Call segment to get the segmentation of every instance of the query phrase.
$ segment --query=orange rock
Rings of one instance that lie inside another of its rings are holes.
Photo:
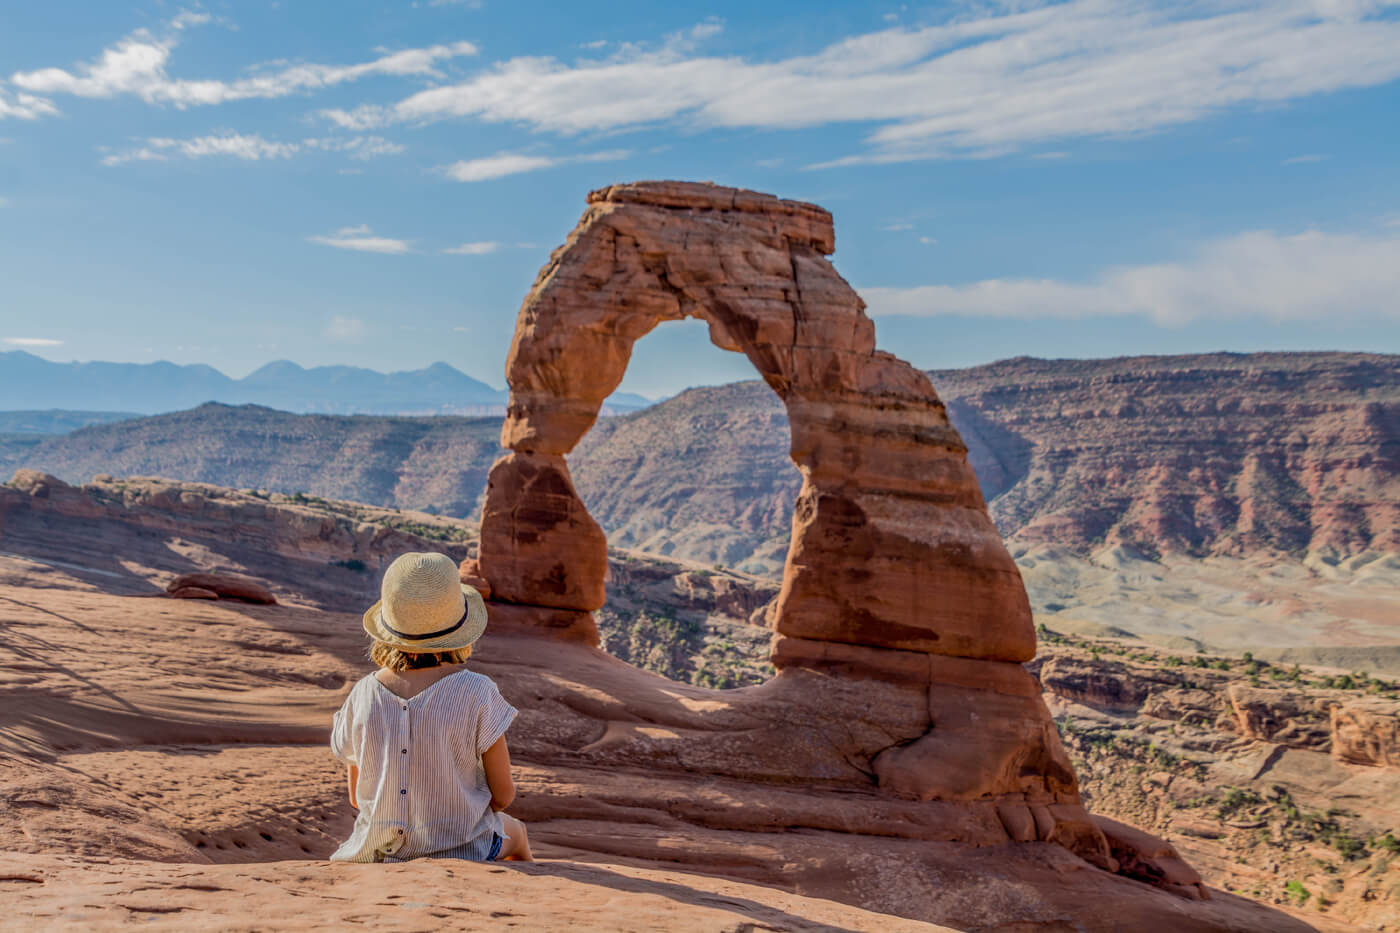
[[[493,465],[488,481],[476,570],[487,582],[495,600],[586,611],[600,608],[605,603],[604,580],[607,569],[607,544],[605,534],[588,513],[573,487],[563,455],[512,451]]]
[[[1331,709],[1332,753],[1339,760],[1355,764],[1400,768],[1400,722],[1389,705],[1363,701],[1334,705]]]
[[[215,600],[219,599],[219,594],[213,590],[202,587],[192,586],[184,586],[169,591],[168,595],[173,598],[184,599],[198,599]]]
[[[861,300],[825,257],[835,248],[831,216],[818,206],[703,183],[641,182],[594,191],[580,223],[542,271],[522,306],[506,367],[511,396],[501,442],[515,452],[494,467],[483,517],[479,567],[500,599],[588,611],[602,605],[605,542],[574,493],[563,459],[595,421],[603,401],[620,383],[634,343],[661,322],[697,316],[708,323],[714,344],[746,355],[788,408],[793,458],[805,474],[783,586],[773,617],[779,633],[800,638],[1003,661],[1025,661],[1035,653],[1029,605],[1017,570],[989,518],[962,442],[925,375],[875,347],[874,327]]]
[[[269,605],[276,604],[277,600],[270,590],[261,583],[240,575],[225,573],[191,573],[176,577],[167,587],[167,592],[173,596],[183,589],[201,589],[214,593],[217,598],[227,598],[252,603]]]
[[[1137,828],[1103,816],[1093,816],[1093,820],[1101,831],[1118,866],[1119,873],[1193,899],[1204,899],[1209,897],[1200,875],[1184,861],[1170,843]]]

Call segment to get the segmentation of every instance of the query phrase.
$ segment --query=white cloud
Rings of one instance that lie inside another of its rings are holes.
[[[4,196],[0,196],[0,208],[4,208],[9,206],[11,202],[9,198]]]
[[[934,238],[926,236],[920,236],[918,241],[922,244],[927,245],[936,245],[938,241]]]
[[[30,94],[22,93],[12,94],[0,86],[0,119],[10,118],[32,120],[44,116],[56,115],[59,111],[50,101]]]
[[[78,64],[71,70],[54,67],[11,74],[11,83],[33,95],[70,95],[88,98],[110,98],[129,94],[154,104],[170,104],[180,108],[254,98],[276,98],[333,86],[374,75],[442,77],[434,65],[441,60],[476,54],[476,46],[464,41],[385,53],[373,60],[353,65],[298,64],[259,68],[252,75],[231,81],[172,78],[166,69],[184,28],[209,22],[209,15],[186,12],[175,17],[161,36],[140,28],[102,51],[94,61]],[[29,106],[42,108],[30,116],[56,112],[50,101],[31,96]],[[0,97],[0,115],[6,115],[4,99]],[[27,95],[19,95],[21,105]]]
[[[1320,154],[1306,154],[1285,159],[1281,164],[1286,165],[1316,163],[1326,160],[1328,156]]]
[[[458,246],[444,249],[442,253],[460,255],[484,255],[496,252],[500,248],[500,244],[494,241],[481,241],[464,243]]]
[[[543,169],[570,163],[602,162],[623,160],[631,155],[630,150],[608,150],[600,152],[569,156],[555,157],[522,154],[502,153],[493,156],[469,160],[462,160],[441,169],[451,179],[461,182],[479,182]]]
[[[333,137],[302,140],[300,145],[305,148],[347,153],[352,159],[367,160],[387,155],[403,154],[405,146],[388,140],[381,136],[354,136],[352,137]]]
[[[14,346],[39,348],[48,347],[54,347],[62,345],[64,341],[58,339],[46,338],[22,337],[8,337],[4,339],[4,343]]]
[[[1014,318],[1077,318],[1101,315],[1139,315],[1163,324],[1177,324],[1200,318],[1251,317],[1277,321],[1318,320],[1367,316],[1400,319],[1400,235],[1378,236],[1307,231],[1293,236],[1259,230],[1208,243],[1183,262],[1109,268],[1095,281],[1085,284],[1048,280],[997,279],[956,286],[933,285],[910,288],[862,288],[872,315],[934,316],[944,314]]]
[[[569,62],[547,57],[519,57],[500,62],[464,81],[423,90],[386,107],[369,106],[326,114],[351,128],[461,118],[513,123],[560,134],[622,130],[675,120],[702,127],[800,128],[839,123],[876,124],[863,149],[827,164],[993,154],[1060,139],[1146,133],[1240,107],[1267,105],[1343,89],[1378,85],[1400,78],[1400,20],[1389,14],[1396,0],[1359,0],[1346,4],[1306,0],[1207,0],[1186,4],[1147,0],[1071,0],[1053,4],[979,4],[946,23],[917,28],[896,27],[848,38],[811,55],[764,61],[696,54],[687,47],[719,24],[669,37],[660,49],[626,46],[615,54]]]
[[[351,342],[362,340],[368,331],[363,320],[343,315],[334,315],[325,327],[324,334],[328,339]]]
[[[374,236],[370,226],[362,225],[341,228],[329,236],[311,236],[306,238],[311,242],[340,249],[393,255],[411,252],[410,242],[404,240]]]
[[[363,160],[403,152],[405,147],[377,136],[309,138],[294,142],[270,141],[257,134],[243,134],[227,132],[182,140],[162,137],[149,137],[143,145],[129,150],[107,154],[100,160],[103,165],[112,166],[134,161],[165,161],[174,156],[193,159],[215,156],[232,157],[248,161],[259,161],[265,159],[288,158],[301,152],[315,150],[347,153],[351,158]]]
[[[893,222],[881,228],[882,230],[890,232],[896,232],[912,230],[913,226],[912,224],[903,222]]]

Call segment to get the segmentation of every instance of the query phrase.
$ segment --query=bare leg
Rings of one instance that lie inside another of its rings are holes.
[[[524,823],[512,816],[502,811],[501,815],[505,837],[498,860],[526,861],[534,861],[529,843],[527,830]]]

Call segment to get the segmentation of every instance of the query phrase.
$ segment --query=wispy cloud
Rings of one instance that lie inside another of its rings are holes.
[[[481,241],[464,243],[458,246],[444,249],[441,251],[446,254],[463,255],[487,255],[498,251],[501,247],[499,243],[494,241]]]
[[[11,202],[9,198],[4,196],[0,196],[0,208],[4,208],[9,206]]]
[[[1328,156],[1321,154],[1306,154],[1288,158],[1283,160],[1282,165],[1288,165],[1314,163],[1320,162],[1326,160]]]
[[[97,99],[131,95],[153,104],[168,104],[181,108],[255,98],[275,98],[326,88],[375,75],[442,77],[435,64],[447,59],[477,54],[476,45],[463,41],[384,53],[370,61],[348,65],[302,64],[267,66],[246,77],[230,80],[172,78],[167,69],[184,29],[211,21],[208,15],[199,13],[182,13],[175,17],[161,35],[141,28],[106,48],[94,60],[75,65],[71,70],[57,67],[14,73],[9,82],[27,93],[15,99],[30,112],[9,115],[36,116],[57,112],[51,101],[37,95],[67,95]],[[10,106],[0,97],[0,116]]]
[[[1077,318],[1101,315],[1139,315],[1164,324],[1180,324],[1197,318],[1252,317],[1280,321],[1322,320],[1368,316],[1400,319],[1400,235],[1383,236],[1305,232],[1289,236],[1259,230],[1208,243],[1182,262],[1120,267],[1107,270],[1095,281],[1085,284],[1054,280],[996,279],[965,285],[932,285],[910,288],[861,288],[873,315],[963,315],[1014,318]]]
[[[45,116],[56,115],[59,111],[50,101],[27,93],[13,94],[0,87],[0,119],[10,118],[32,120]]]
[[[332,340],[344,342],[355,342],[363,339],[367,333],[367,328],[364,321],[358,318],[341,315],[334,315],[327,324],[324,330],[324,336]]]
[[[886,225],[880,229],[889,232],[898,232],[912,230],[914,225],[904,222],[895,222]]]
[[[338,229],[334,234],[327,236],[311,236],[306,238],[311,242],[340,249],[392,255],[408,253],[412,250],[409,241],[398,239],[375,236],[367,224]]]
[[[450,179],[461,182],[479,182],[548,168],[564,164],[615,161],[626,159],[631,155],[630,150],[609,150],[593,153],[557,157],[510,153],[500,153],[493,156],[456,162],[441,169]]]
[[[845,39],[814,54],[766,61],[698,54],[689,47],[714,31],[704,26],[659,48],[628,46],[612,54],[568,62],[546,57],[518,57],[497,63],[464,81],[426,89],[388,106],[370,106],[327,114],[353,128],[460,118],[512,123],[560,134],[633,129],[674,120],[701,127],[801,128],[839,123],[876,124],[862,148],[825,165],[995,154],[1062,139],[1147,133],[1241,107],[1268,105],[1349,88],[1379,85],[1400,77],[1400,21],[1391,14],[1393,0],[1322,3],[1314,0],[1217,0],[1188,4],[1146,0],[1073,0],[1050,4],[976,4],[967,15],[921,28],[894,27]]]
[[[134,161],[165,161],[173,157],[196,159],[208,157],[229,157],[250,161],[285,158],[307,151],[343,152],[355,159],[367,159],[404,152],[404,147],[378,136],[308,138],[294,142],[270,141],[259,135],[226,132],[212,135],[183,139],[156,137],[147,138],[143,144],[134,148],[104,155],[100,160],[103,165],[112,166]]]
[[[43,348],[60,346],[65,342],[60,339],[28,337],[6,337],[3,342],[9,345],[21,347]]]
[[[919,236],[919,242],[924,245],[936,245],[938,241],[934,238],[926,236]]]

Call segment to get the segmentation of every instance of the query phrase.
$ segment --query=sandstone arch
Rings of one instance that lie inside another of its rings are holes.
[[[603,606],[607,542],[574,492],[563,457],[593,424],[603,401],[620,383],[634,343],[662,321],[704,318],[717,347],[744,353],[787,406],[792,434],[792,457],[805,477],[774,626],[782,636],[974,658],[1024,662],[1035,652],[1030,613],[1019,574],[989,518],[961,441],[924,374],[875,347],[874,327],[860,299],[825,257],[835,249],[831,215],[817,206],[709,184],[641,183],[593,191],[581,222],[541,272],[522,308],[506,368],[512,396],[501,439],[512,452],[493,469],[483,516],[480,569],[498,600],[584,611]],[[795,663],[800,654],[789,645],[775,656],[779,664]]]
[[[979,842],[1053,840],[1109,865],[1104,840],[1080,805],[1076,781],[1034,679],[1019,664],[1034,655],[1035,636],[1022,580],[992,523],[958,435],[925,375],[875,346],[874,329],[861,300],[825,257],[835,250],[831,215],[817,206],[715,185],[647,181],[594,191],[578,225],[544,267],[522,306],[506,369],[512,395],[501,439],[509,451],[490,471],[477,561],[463,564],[463,577],[490,589],[494,619],[547,627],[597,642],[590,612],[603,605],[607,540],[575,492],[564,457],[594,422],[603,401],[620,383],[634,343],[659,323],[691,316],[706,319],[714,344],[744,353],[788,407],[793,458],[803,475],[782,589],[773,614],[775,682],[690,705],[661,722],[640,702],[614,697],[625,709],[580,751],[594,761],[643,762],[760,780],[877,785],[880,791],[930,802],[931,837]]]

